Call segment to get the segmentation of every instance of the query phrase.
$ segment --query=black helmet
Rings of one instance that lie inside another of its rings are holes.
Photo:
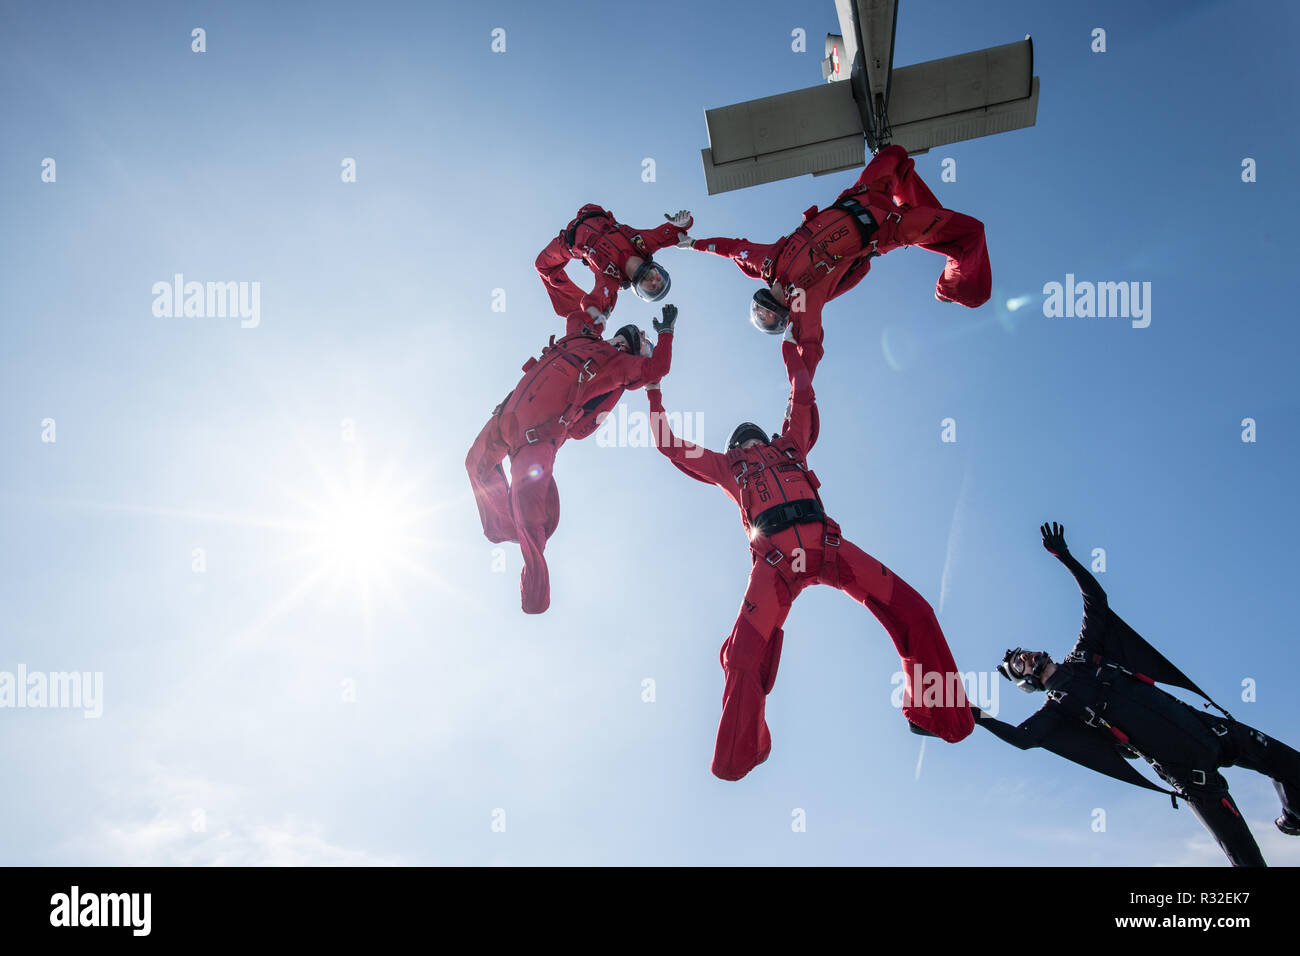
[[[763,288],[754,293],[750,311],[751,323],[761,331],[771,334],[782,334],[790,323],[790,310],[776,299],[769,289]]]
[[[739,448],[745,442],[752,439],[756,439],[768,444],[768,436],[757,424],[746,422],[739,425],[732,433],[727,446],[729,450]]]
[[[622,336],[628,344],[629,350],[629,354],[636,355],[641,355],[642,338],[640,329],[633,324],[628,324],[618,329],[614,337]]]
[[[650,259],[645,259],[632,276],[631,283],[633,290],[638,297],[647,302],[655,302],[664,298],[670,287],[670,278],[667,272],[657,263]]]
[[[1046,652],[1036,652],[1033,667],[1026,673],[1021,673],[1018,656],[1026,651],[1022,648],[1008,649],[997,669],[1005,677],[1027,693],[1046,690],[1041,678],[1042,671],[1051,658]]]

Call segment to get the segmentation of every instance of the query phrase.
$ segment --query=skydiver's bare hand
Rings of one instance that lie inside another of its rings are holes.
[[[1053,522],[1043,524],[1040,528],[1044,548],[1058,558],[1068,555],[1069,551],[1065,538],[1065,528],[1061,525]]]

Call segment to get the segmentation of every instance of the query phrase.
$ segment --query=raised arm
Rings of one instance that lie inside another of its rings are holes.
[[[648,252],[652,254],[668,246],[688,246],[690,241],[687,233],[693,224],[693,218],[688,210],[682,210],[672,215],[665,213],[664,218],[668,221],[653,230],[635,230],[642,238]]]
[[[774,262],[783,239],[773,244],[765,244],[755,243],[743,238],[736,239],[723,237],[691,240],[691,248],[731,259],[746,275],[756,279],[762,279],[764,261]]]
[[[673,334],[677,311],[675,306],[667,303],[662,310],[663,322],[656,320],[651,323],[658,335],[652,355],[648,357],[633,355],[621,355],[623,366],[620,382],[627,388],[635,389],[659,380],[670,371],[671,365]]]
[[[1075,650],[1100,651],[1109,616],[1109,611],[1106,593],[1091,573],[1073,557],[1067,546],[1063,526],[1054,522],[1043,524],[1040,528],[1044,548],[1061,562],[1073,576],[1079,587],[1083,598],[1084,610],[1081,630]]]
[[[792,334],[787,329],[787,337],[782,343],[782,354],[791,387],[782,434],[792,438],[806,456],[810,452],[817,439],[817,412],[811,376],[806,367],[798,346],[794,342]]]
[[[789,333],[797,347],[799,355],[810,380],[815,373],[817,367],[824,355],[824,331],[821,325],[820,314],[813,316],[807,313],[802,314],[795,312],[792,316],[792,322]]]
[[[1042,740],[1056,727],[1062,718],[1059,713],[1045,705],[1019,725],[1014,726],[986,714],[977,707],[972,706],[972,711],[978,725],[984,728],[1005,742],[1024,750],[1035,748],[1041,745]]]
[[[672,430],[662,402],[660,385],[656,382],[646,386],[650,409],[650,434],[655,446],[678,468],[698,480],[719,486],[729,493],[735,483],[726,456],[678,437]]]

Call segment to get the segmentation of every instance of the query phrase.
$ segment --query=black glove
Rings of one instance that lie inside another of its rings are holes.
[[[652,320],[652,326],[656,332],[661,335],[666,332],[670,333],[674,331],[674,327],[678,311],[674,305],[670,304],[666,304],[662,310],[663,321]]]
[[[909,729],[913,734],[925,737],[937,737],[937,735],[927,730],[908,720]]]
[[[1043,524],[1040,528],[1044,548],[1056,557],[1061,558],[1069,555],[1069,550],[1065,539],[1063,526],[1054,522]]]

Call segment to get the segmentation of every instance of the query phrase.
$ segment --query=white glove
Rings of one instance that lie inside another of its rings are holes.
[[[694,248],[695,239],[691,237],[685,232],[679,232],[678,235],[677,248]]]
[[[693,224],[693,218],[688,210],[681,210],[672,215],[665,213],[665,219],[682,229],[689,229]]]

